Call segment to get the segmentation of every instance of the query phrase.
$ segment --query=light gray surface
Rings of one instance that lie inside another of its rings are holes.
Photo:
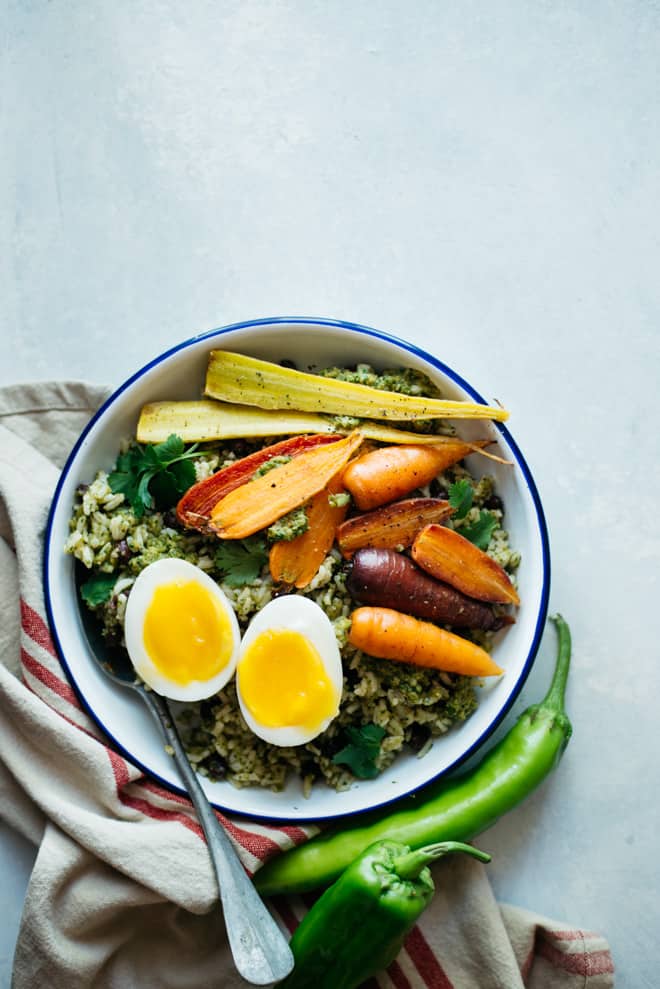
[[[571,620],[576,661],[568,698],[576,733],[559,772],[521,808],[491,830],[480,843],[495,856],[490,873],[499,897],[607,934],[614,949],[620,989],[657,986],[659,873],[656,854],[660,783],[656,759],[658,675],[657,605],[660,546],[656,529],[658,483],[657,393],[660,368],[659,191],[660,8],[656,2],[548,3],[509,2],[330,4],[316,0],[280,2],[9,2],[0,12],[3,40],[0,237],[1,383],[55,376],[115,382],[179,339],[227,322],[262,315],[326,314],[372,324],[424,345],[510,408],[512,428],[538,480],[550,527],[554,570],[551,606]],[[22,842],[3,832],[3,916],[17,915],[30,861]],[[518,709],[540,694],[554,653],[551,629]],[[0,926],[0,982],[8,982],[16,923]]]

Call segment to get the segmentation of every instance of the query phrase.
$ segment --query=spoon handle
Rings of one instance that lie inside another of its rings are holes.
[[[224,829],[219,822],[188,760],[166,699],[153,691],[141,689],[140,693],[160,725],[167,742],[173,751],[173,757],[196,811],[207,840],[209,852],[216,874],[229,942],[237,970],[245,980],[255,985],[269,985],[284,978],[293,968],[294,960],[287,941],[259,896]]]

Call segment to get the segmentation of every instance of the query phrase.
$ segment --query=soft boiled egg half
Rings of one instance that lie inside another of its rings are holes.
[[[181,701],[196,701],[209,697],[223,688],[235,672],[239,652],[240,632],[237,619],[229,601],[219,586],[201,569],[181,559],[163,558],[149,565],[139,574],[129,594],[125,616],[125,639],[128,652],[137,674],[152,689],[166,697]]]
[[[237,694],[242,714],[251,731],[266,742],[279,746],[293,746],[307,743],[323,731],[338,714],[342,690],[342,664],[334,630],[325,612],[310,599],[294,594],[273,599],[253,618],[243,638],[236,673]]]

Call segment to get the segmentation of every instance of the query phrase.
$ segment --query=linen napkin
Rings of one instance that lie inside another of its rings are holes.
[[[13,989],[27,989],[47,983],[53,989],[178,989],[246,986],[233,968],[203,835],[188,800],[163,788],[115,751],[85,712],[62,670],[46,620],[42,584],[42,540],[48,509],[62,463],[85,423],[109,390],[76,382],[35,384],[0,388],[0,816],[39,847],[27,893],[14,962]],[[495,902],[483,865],[459,856],[434,865],[437,894],[396,961],[369,983],[387,989],[523,989],[604,989],[613,985],[613,963],[607,942],[601,936]],[[269,857],[310,837],[314,827],[274,826],[219,815],[247,870],[253,873]],[[302,898],[273,900],[272,908],[282,925],[292,931],[307,909]]]

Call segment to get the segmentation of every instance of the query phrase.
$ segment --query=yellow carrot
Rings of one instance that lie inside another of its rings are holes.
[[[288,410],[265,409],[208,399],[184,401],[161,401],[147,404],[142,407],[137,428],[137,438],[139,443],[160,443],[174,432],[186,442],[222,440],[240,437],[268,437],[307,433],[329,433],[339,438],[351,431],[329,415]],[[389,444],[410,443],[422,445],[445,443],[448,437],[430,434],[419,434],[401,428],[365,419],[358,425],[366,438]],[[482,452],[488,457],[494,456],[475,447],[475,452]]]
[[[504,409],[466,401],[458,401],[430,398],[380,390],[370,386],[329,378],[300,371],[232,352],[213,350],[209,356],[205,388],[206,395],[220,400],[264,408],[287,409],[357,416],[363,418],[406,420],[422,418],[450,418],[507,420],[508,412]]]
[[[486,651],[472,642],[429,623],[388,608],[374,607],[361,607],[352,612],[349,641],[352,645],[372,656],[469,676],[494,676],[503,672]]]
[[[351,456],[359,447],[362,441],[362,434],[357,430],[344,439],[302,453],[288,463],[278,467],[230,492],[214,506],[208,527],[222,538],[241,539],[265,528],[287,513],[303,504],[324,487],[332,477],[342,470]]]
[[[519,596],[508,575],[498,563],[458,532],[436,524],[430,524],[419,532],[413,544],[412,555],[416,563],[432,576],[448,583],[468,596],[487,602],[520,605]]]
[[[269,564],[271,576],[275,582],[294,586],[299,589],[306,587],[315,576],[333,544],[337,528],[343,521],[347,512],[348,504],[335,506],[330,499],[335,495],[345,493],[341,481],[341,475],[336,475],[325,488],[313,496],[307,508],[308,529],[291,541],[280,540],[272,545],[269,555]]]

